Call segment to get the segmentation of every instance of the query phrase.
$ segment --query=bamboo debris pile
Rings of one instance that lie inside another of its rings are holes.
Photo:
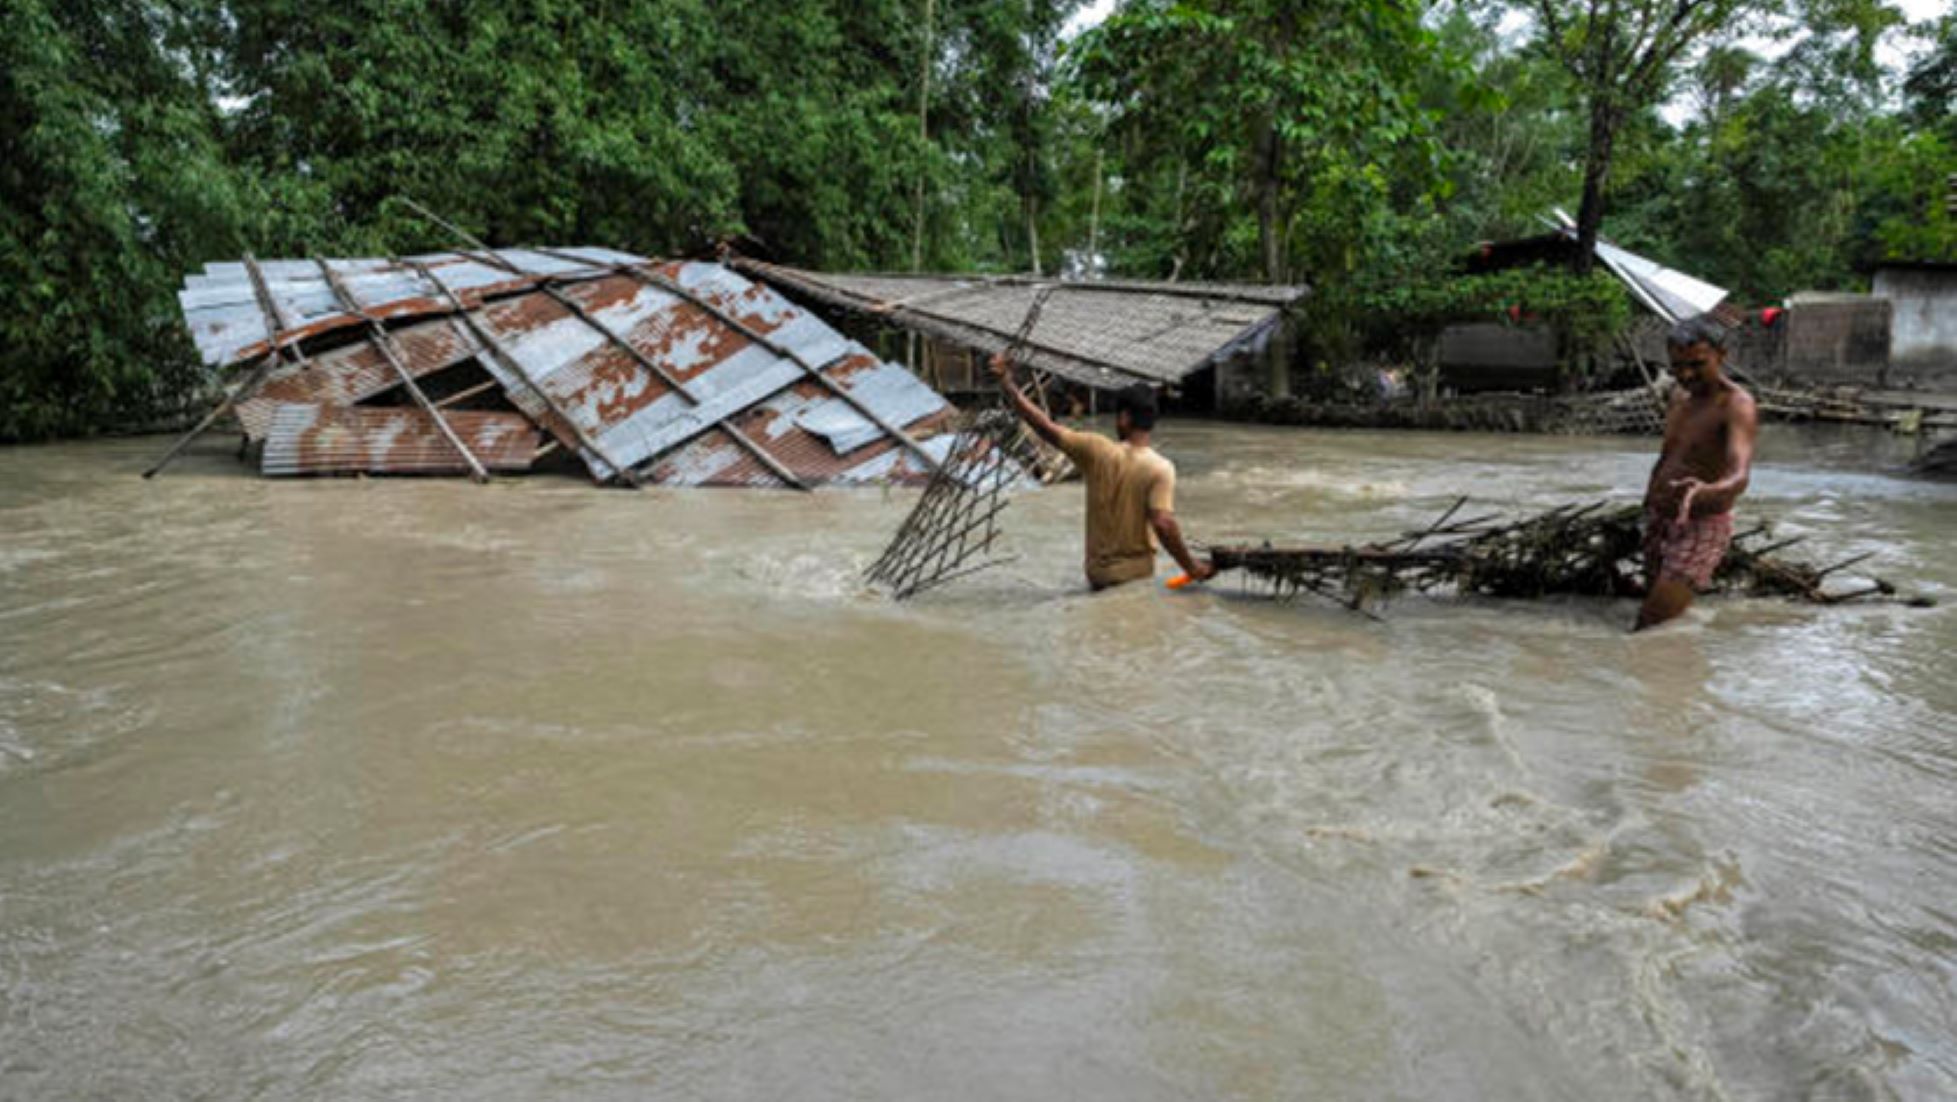
[[[1886,427],[1905,436],[1957,428],[1957,409],[1952,408],[1948,394],[1895,390],[1873,391],[1857,386],[1761,384],[1747,381],[1762,414],[1782,420],[1838,422]]]
[[[1554,595],[1625,597],[1642,595],[1642,506],[1601,503],[1562,506],[1518,521],[1504,522],[1497,513],[1456,520],[1467,499],[1461,498],[1431,525],[1392,541],[1355,546],[1311,546],[1233,545],[1208,548],[1217,570],[1240,569],[1286,598],[1302,593],[1320,596],[1362,613],[1372,604],[1403,594],[1436,592],[1497,598],[1537,598]],[[1877,577],[1850,588],[1828,588],[1829,579],[1869,557],[1863,554],[1822,568],[1778,556],[1801,537],[1773,542],[1765,524],[1738,534],[1712,581],[1714,591],[1829,605],[1870,598],[1902,599],[1894,585]]]
[[[947,459],[933,474],[918,501],[878,560],[866,572],[865,581],[886,587],[897,601],[1011,559],[989,556],[1000,534],[998,518],[1009,503],[1009,491],[1028,482],[1032,458],[1023,452],[1018,419],[1006,410],[989,410],[969,417],[954,436]]]
[[[1664,397],[1653,385],[1617,391],[1608,391],[1559,399],[1554,410],[1545,420],[1545,432],[1561,435],[1663,435],[1665,416]]]

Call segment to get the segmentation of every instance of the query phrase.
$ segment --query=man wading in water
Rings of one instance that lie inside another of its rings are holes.
[[[1212,565],[1197,562],[1187,549],[1173,511],[1175,466],[1150,447],[1150,436],[1157,414],[1155,398],[1147,386],[1138,383],[1118,393],[1116,429],[1119,443],[1092,432],[1073,432],[1057,424],[1022,393],[1015,382],[1010,358],[1002,352],[991,358],[990,367],[1017,414],[1042,438],[1065,453],[1082,472],[1086,486],[1085,571],[1091,588],[1098,590],[1154,575],[1154,536],[1193,580],[1202,580],[1216,573]]]
[[[1733,534],[1732,507],[1748,485],[1758,426],[1755,399],[1723,374],[1726,330],[1718,321],[1704,315],[1678,323],[1667,337],[1672,375],[1679,385],[1669,407],[1661,454],[1653,470],[1645,499],[1644,559],[1647,595],[1633,630],[1642,630],[1683,614],[1723,560]]]

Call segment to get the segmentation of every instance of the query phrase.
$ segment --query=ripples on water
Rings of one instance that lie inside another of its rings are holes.
[[[1377,624],[1311,603],[1280,605],[1229,582],[1181,596],[1138,586],[1091,598],[1078,587],[1078,488],[1022,496],[1006,516],[1016,562],[904,607],[863,592],[856,579],[912,499],[905,493],[600,492],[569,481],[270,483],[242,476],[213,449],[148,485],[133,477],[157,441],[0,451],[0,1096],[1278,1098],[1939,1098],[1957,1094],[1957,832],[1957,611],[1707,603],[1674,629],[1631,639],[1627,603],[1400,601]],[[1365,538],[1419,524],[1461,494],[1516,511],[1641,488],[1650,453],[1640,442],[1300,432],[1178,423],[1162,436],[1182,468],[1181,517],[1196,538]],[[1957,587],[1957,489],[1890,478],[1870,456],[1877,437],[1771,430],[1746,510],[1831,557],[1877,549],[1883,573],[1948,598]]]

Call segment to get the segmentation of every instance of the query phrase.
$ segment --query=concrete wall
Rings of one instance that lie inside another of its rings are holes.
[[[1892,303],[1891,382],[1898,384],[1957,383],[1957,266],[1877,268],[1873,283],[1873,294]]]
[[[1802,293],[1794,295],[1784,323],[1786,327],[1780,375],[1789,382],[1809,384],[1885,385],[1890,348],[1892,306],[1889,300],[1862,295]]]
[[[1749,314],[1741,325],[1729,332],[1726,364],[1745,378],[1766,381],[1786,381],[1785,348],[1788,325],[1784,318],[1771,326],[1761,324],[1756,314]],[[1634,320],[1627,337],[1647,368],[1657,377],[1669,375],[1668,335],[1672,325],[1647,313]]]
[[[1441,386],[1462,393],[1499,390],[1514,391],[1555,387],[1558,375],[1556,332],[1546,327],[1515,327],[1490,322],[1449,326],[1441,334],[1438,353]]]
[[[1789,326],[1785,317],[1772,326],[1761,325],[1755,313],[1729,335],[1728,364],[1749,377],[1768,378],[1784,378],[1786,350]]]

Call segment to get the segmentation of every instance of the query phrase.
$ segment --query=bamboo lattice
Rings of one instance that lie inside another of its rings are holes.
[[[971,416],[954,436],[947,459],[933,474],[919,500],[878,560],[866,571],[866,581],[887,587],[894,598],[901,601],[944,583],[1011,560],[1012,556],[996,557],[992,552],[1001,534],[999,517],[1009,503],[1009,490],[1026,482],[1026,466],[1014,450],[1019,436],[1017,419],[1008,411],[990,410]]]

